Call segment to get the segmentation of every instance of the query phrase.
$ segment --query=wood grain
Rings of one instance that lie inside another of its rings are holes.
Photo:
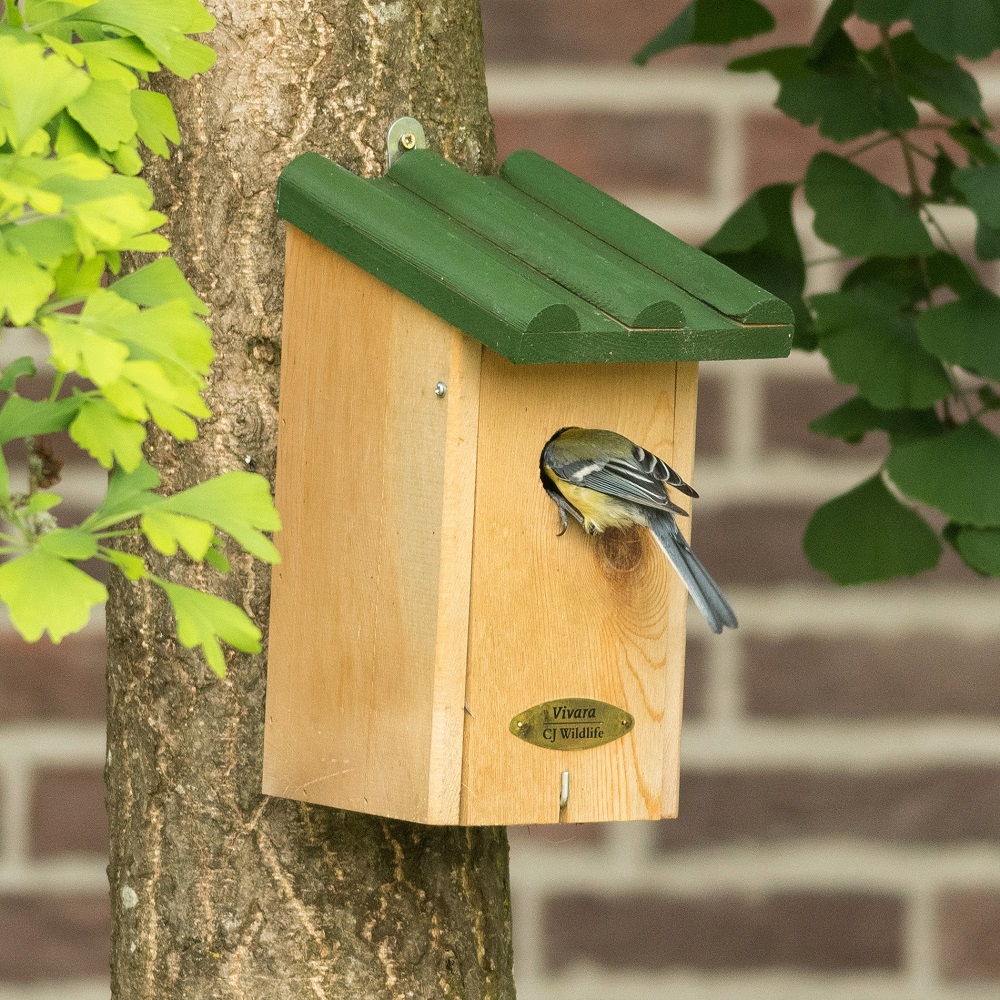
[[[668,664],[663,731],[664,749],[661,817],[672,818],[677,816],[680,778],[680,742],[683,699],[684,664],[686,644],[686,617],[688,602],[686,591],[678,576],[672,572],[673,586],[669,611],[666,654]],[[678,365],[674,415],[674,447],[672,464],[687,482],[694,482],[693,470],[695,454],[698,364],[690,362]],[[691,541],[693,515],[688,518],[678,518],[683,534]]]
[[[285,528],[276,538],[283,560],[273,577],[263,786],[266,793],[423,822],[457,822],[465,672],[480,346],[417,304],[291,226],[288,230],[279,445],[276,500]],[[437,381],[449,384],[445,398],[434,395]]]
[[[617,430],[661,456],[689,478],[693,447],[676,436],[691,433],[695,364],[515,366],[487,351],[482,366],[466,719],[461,820],[467,824],[571,822],[622,819],[658,819],[664,812],[664,788],[676,788],[676,778],[664,780],[664,764],[676,771],[683,663],[686,592],[646,531],[588,538],[575,522],[558,538],[558,517],[539,480],[538,459],[546,439],[563,425],[579,425]],[[594,698],[629,710],[636,718],[635,730],[611,744],[583,751],[555,751],[531,746],[509,735],[508,722],[522,710],[551,699],[572,696]],[[570,771],[570,791],[566,809],[558,809],[561,772]]]

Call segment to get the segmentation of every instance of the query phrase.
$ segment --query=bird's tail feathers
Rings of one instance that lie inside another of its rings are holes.
[[[647,519],[651,532],[669,560],[682,579],[693,600],[714,633],[721,633],[724,627],[737,628],[738,623],[735,613],[720,589],[688,544],[671,513],[658,511],[647,511]]]

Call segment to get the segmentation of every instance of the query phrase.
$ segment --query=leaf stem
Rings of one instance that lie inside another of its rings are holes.
[[[853,150],[845,153],[846,159],[852,159],[896,137],[890,133],[886,133],[878,137],[865,143]]]
[[[55,402],[60,392],[65,379],[65,373],[57,371],[49,397],[49,402]]]
[[[915,206],[919,205],[923,198],[920,187],[913,154],[904,134],[900,132],[893,132],[893,136],[899,141],[911,190],[910,197],[911,204]],[[893,82],[898,86],[899,82],[899,71],[891,47],[891,39],[888,29],[884,26],[879,26],[879,34],[881,47],[891,74]]]
[[[911,152],[921,156],[931,162],[935,162],[935,157],[930,153],[921,147],[909,141],[902,133],[899,138],[906,148]]]
[[[38,311],[37,315],[44,316],[72,306],[80,304],[86,301],[86,297],[80,296],[69,298],[54,300],[42,306]]]

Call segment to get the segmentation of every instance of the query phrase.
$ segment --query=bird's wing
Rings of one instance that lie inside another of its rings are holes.
[[[642,452],[643,458],[651,458],[657,465],[654,472],[632,459],[613,458],[602,461],[577,460],[552,468],[560,477],[577,485],[644,506],[686,514],[684,510],[670,500],[664,482],[669,480],[659,478],[660,465],[678,481],[684,482],[655,456]]]
[[[633,458],[637,466],[647,472],[651,478],[661,481],[690,497],[697,498],[698,494],[692,487],[688,485],[674,469],[657,456],[636,445],[633,450]]]

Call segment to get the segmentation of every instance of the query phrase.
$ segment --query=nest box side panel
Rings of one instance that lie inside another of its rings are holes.
[[[687,594],[677,575],[670,569],[676,593],[669,606],[666,651],[667,662],[673,666],[667,670],[664,712],[664,749],[661,818],[675,818],[678,814],[680,767],[680,743],[683,703],[684,666],[686,647],[686,613],[688,605]],[[674,412],[673,459],[671,463],[687,482],[698,481],[694,469],[697,407],[698,365],[689,363],[678,365]],[[692,518],[680,519],[683,533],[692,542]],[[690,511],[690,501],[685,498],[684,507]]]
[[[516,366],[485,351],[482,369],[462,806],[463,824],[546,823],[660,818],[663,812],[665,747],[668,765],[676,768],[683,669],[686,591],[645,529],[588,537],[575,521],[560,538],[557,511],[539,483],[539,455],[547,439],[562,426],[575,425],[616,430],[669,461],[686,480],[690,475],[694,444],[679,437],[693,433],[696,363]],[[612,742],[586,749],[553,749],[535,746],[511,734],[509,726],[519,713],[551,700],[583,697],[607,703],[634,715],[634,728]],[[563,773],[568,771],[568,796],[562,809]]]
[[[269,794],[421,822],[458,822],[470,569],[480,346],[408,298],[289,225],[287,244],[276,500],[285,527],[275,538],[283,559],[273,573],[263,788]],[[449,387],[444,398],[434,394],[439,380]]]

